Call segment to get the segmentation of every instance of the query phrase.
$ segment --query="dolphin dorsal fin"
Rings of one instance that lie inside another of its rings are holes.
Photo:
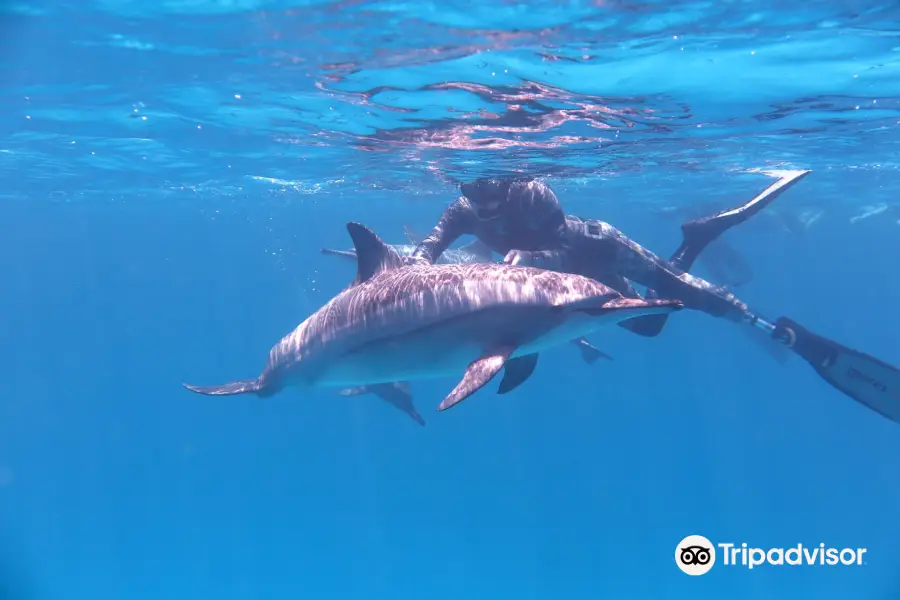
[[[356,252],[358,269],[357,276],[353,283],[355,285],[366,281],[381,272],[398,268],[404,265],[400,256],[393,248],[387,245],[373,232],[365,226],[355,222],[347,223],[347,229],[352,239]]]

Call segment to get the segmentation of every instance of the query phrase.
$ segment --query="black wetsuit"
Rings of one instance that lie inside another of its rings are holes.
[[[512,183],[497,215],[489,220],[479,219],[469,200],[462,196],[450,204],[431,233],[420,243],[413,255],[414,260],[423,260],[433,263],[459,236],[474,235],[498,254],[505,255],[511,250],[528,251],[535,260],[534,266],[583,275],[600,281],[629,297],[640,297],[628,280],[655,290],[658,296],[681,300],[688,307],[716,316],[738,321],[748,318],[747,306],[722,288],[687,273],[631,240],[609,224],[565,215],[553,191],[546,184],[533,180]],[[622,325],[633,329],[626,320]]]

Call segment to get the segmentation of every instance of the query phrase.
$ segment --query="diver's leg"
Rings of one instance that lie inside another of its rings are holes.
[[[623,277],[654,290],[663,297],[682,300],[686,306],[716,316],[737,320],[747,319],[747,309],[745,305],[724,289],[700,278],[681,271],[669,262],[662,259],[649,250],[641,246],[610,225],[595,221],[586,221],[583,230],[586,244],[580,248],[581,262],[601,261],[607,269]],[[661,315],[652,315],[638,318],[658,320]]]

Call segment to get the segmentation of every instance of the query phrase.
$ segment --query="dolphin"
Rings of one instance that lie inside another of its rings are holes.
[[[424,419],[415,412],[413,399],[408,382],[398,382],[393,384],[377,384],[370,386],[360,386],[341,390],[337,393],[346,396],[356,396],[371,393],[391,404],[424,426]],[[437,264],[477,264],[494,262],[493,249],[477,239],[472,242],[455,249],[445,250],[438,259]],[[583,361],[591,365],[601,358],[612,361],[612,357],[597,348],[586,339],[581,338],[570,342],[577,347]],[[387,244],[402,257],[411,257],[422,237],[409,226],[404,226],[404,231],[407,244]],[[357,258],[355,249],[342,250],[322,248],[321,253],[345,258],[356,264]]]
[[[351,222],[346,225],[358,257],[357,276],[350,285],[273,346],[259,377],[211,386],[184,385],[188,390],[205,395],[253,394],[269,398],[287,387],[348,387],[436,378],[464,373],[461,380],[439,405],[438,410],[449,409],[481,389],[503,369],[504,375],[496,393],[506,394],[524,383],[534,371],[540,352],[615,323],[641,316],[670,313],[684,308],[679,300],[627,298],[601,283],[583,276],[527,267],[498,264],[446,265],[404,264],[402,257],[362,224]]]

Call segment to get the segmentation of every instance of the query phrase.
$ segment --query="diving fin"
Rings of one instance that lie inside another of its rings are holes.
[[[682,226],[683,242],[670,258],[671,263],[684,272],[689,272],[700,255],[707,247],[729,229],[750,219],[768,206],[783,193],[809,174],[809,170],[763,172],[779,179],[750,201],[738,207],[719,212],[711,216],[686,222]],[[668,315],[659,315],[642,319],[639,330],[635,332],[648,337],[654,337],[662,331],[668,319]],[[644,296],[648,299],[660,298],[658,292],[649,288]]]
[[[683,242],[669,261],[682,270],[687,272],[691,270],[695,261],[704,249],[721,235],[733,227],[746,221],[766,208],[782,194],[808,175],[812,171],[806,170],[788,171],[766,172],[770,176],[779,176],[778,180],[748,202],[737,207],[719,212],[711,216],[682,223]]]
[[[781,317],[775,321],[772,336],[786,345],[810,364],[823,379],[835,388],[890,420],[900,423],[900,369],[871,356],[849,348],[811,332],[789,318]]]

